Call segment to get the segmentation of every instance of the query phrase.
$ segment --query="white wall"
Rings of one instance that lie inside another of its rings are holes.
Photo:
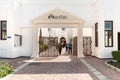
[[[92,28],[83,28],[83,36],[86,37],[92,37]]]
[[[6,41],[2,41],[0,40],[1,45],[0,46],[0,57],[8,57],[12,58],[22,56],[30,56],[32,53],[32,29],[30,28],[29,27],[32,27],[31,21],[37,17],[42,15],[57,8],[63,9],[64,10],[84,20],[84,25],[83,23],[82,27],[86,27],[88,28],[93,26],[96,19],[93,17],[95,17],[94,8],[95,8],[94,5],[95,0],[68,0],[62,0],[58,1],[54,0],[1,0],[0,3],[0,20],[3,19],[7,20],[8,24],[8,33],[7,31],[8,36],[9,36],[13,37],[11,38]],[[14,34],[19,34],[23,35],[23,43],[22,47],[14,47]],[[88,34],[84,34],[82,35],[88,36],[92,35],[88,33]],[[98,21],[102,21],[101,20],[104,16],[101,19],[101,16],[100,16]],[[100,15],[103,13],[99,11],[102,9],[98,10],[101,14],[97,14]],[[27,27],[29,28],[21,28],[23,27]],[[92,30],[88,30],[87,32],[91,31]],[[5,46],[5,43],[9,43],[7,44]],[[86,33],[86,30],[84,29],[85,30],[84,32]],[[4,54],[2,53],[6,53],[6,55]],[[102,47],[104,46],[102,45],[101,45]]]
[[[0,40],[0,57],[9,58],[13,58],[21,56],[21,51],[22,47],[14,47],[14,34],[22,34],[21,31],[22,33],[21,28],[20,30],[22,24],[21,23],[21,9],[20,0],[0,0],[0,20],[6,20],[7,22],[7,36],[11,37],[12,38],[7,38],[7,40]]]
[[[13,15],[13,11],[12,13],[13,9],[10,8],[12,8],[11,4],[13,4],[8,0],[1,0],[0,3],[0,20],[6,20],[7,22],[7,36],[10,36],[12,38],[7,38],[7,40],[0,40],[0,57],[11,58],[15,57],[14,56],[14,44],[13,46],[14,42],[14,34],[13,36],[14,30],[14,24],[13,17],[14,19]]]
[[[71,40],[69,39],[73,37],[72,33],[72,29],[75,29],[73,28],[65,28],[65,30],[62,30],[62,28],[51,28],[50,31],[50,37],[58,37],[58,43],[61,37],[65,37],[67,42],[68,42]],[[48,28],[41,28],[42,32],[42,36],[45,37],[49,37],[49,35]],[[56,25],[56,27],[57,27],[57,26]],[[39,31],[38,30],[38,32],[39,32]]]
[[[59,0],[61,1],[51,0],[52,1],[46,0],[39,0],[41,1],[37,0],[36,1],[34,0],[21,0],[23,1],[21,5],[21,22],[22,26],[28,27],[26,26],[32,26],[31,21],[37,17],[42,15],[57,8],[60,9],[64,10],[72,14],[73,15],[75,15],[85,21],[84,22],[84,23],[82,27],[89,27],[93,26],[94,22],[94,13],[93,0],[81,1],[77,0],[75,1],[71,0],[72,1]],[[26,51],[24,50],[25,52],[23,53],[27,54],[27,49]],[[29,42],[29,44],[32,45],[32,42]],[[29,46],[28,46],[30,50],[32,48]],[[23,39],[23,43],[25,43],[24,41]],[[78,2],[76,4],[76,1]],[[88,2],[91,1],[93,2]],[[23,47],[24,49],[24,46]]]
[[[98,22],[99,31],[98,36],[98,43],[99,47],[95,47],[93,43],[94,51],[93,49],[93,55],[100,58],[110,58],[111,56],[111,51],[116,50],[117,50],[117,43],[118,45],[117,38],[117,32],[120,32],[119,24],[120,22],[119,13],[120,15],[120,8],[119,10],[120,5],[120,1],[118,0],[112,1],[114,0],[73,0],[75,1],[71,0],[68,1],[64,0],[57,1],[55,0],[22,0],[22,1],[21,5],[18,6],[18,10],[15,11],[16,15],[15,20],[18,20],[14,23],[18,23],[16,24],[15,25],[15,29],[18,29],[14,32],[20,34],[21,31],[20,30],[18,27],[18,24],[21,28],[23,26],[28,27],[26,26],[30,27],[32,26],[31,21],[32,20],[37,17],[42,15],[43,14],[53,10],[54,9],[59,8],[71,13],[71,14],[75,15],[85,21],[82,27],[84,27],[83,31],[83,36],[88,36],[93,35],[92,39],[94,44],[94,32],[95,31],[92,31],[92,34],[88,32],[91,32],[91,30],[87,30],[85,27],[89,28],[89,27],[94,27],[94,24],[97,22]],[[113,20],[114,28],[114,46],[109,48],[105,47],[104,42],[104,21],[106,20]],[[22,50],[24,54],[29,55],[27,54],[29,53],[32,54],[29,52],[27,53],[27,50],[29,51],[32,48],[29,46],[28,46],[29,47],[28,49],[24,50],[24,49]],[[23,33],[23,37],[25,35],[27,37],[27,34],[31,32],[27,31],[28,33],[25,34],[25,30]],[[33,42],[29,41],[29,45],[32,45],[32,43]],[[4,15],[2,12],[2,17],[6,17]],[[28,45],[26,44],[27,45],[23,45],[23,48]],[[7,33],[11,34],[13,33],[9,32]],[[96,1],[96,4],[93,3]],[[23,42],[24,43],[25,43],[24,39]],[[28,39],[27,38],[23,38],[26,39]],[[30,39],[30,34],[29,37]],[[7,15],[9,15],[8,13]],[[93,30],[95,29],[93,28]]]
[[[32,45],[33,36],[32,31],[32,27],[25,27],[23,28],[22,29],[22,34],[23,38],[22,43],[22,51],[21,56],[31,56],[32,54],[32,48],[33,50]]]
[[[86,1],[81,1],[77,0],[75,1],[71,1],[67,2],[69,1],[63,1],[65,0],[60,1],[50,0],[52,1],[47,0],[43,1],[45,0],[37,1],[39,0],[33,1],[35,0],[30,0],[29,2],[26,0],[24,2],[23,0],[22,9],[22,17],[23,21],[20,23],[23,24],[25,26],[31,26],[31,20],[37,17],[42,15],[43,14],[53,10],[57,8],[59,8],[71,13],[71,14],[75,15],[84,20],[85,26],[87,25],[88,27],[92,25],[93,25],[94,17],[93,19],[94,13],[94,8],[92,4],[92,2],[88,4],[88,2]],[[87,1],[91,1],[93,0],[89,0]],[[77,3],[75,2],[78,1]]]
[[[95,55],[97,55],[97,57],[102,58],[110,58],[112,57],[111,53],[113,50],[117,50],[118,48],[117,33],[120,32],[120,27],[119,29],[120,25],[119,27],[120,20],[119,16],[120,12],[120,8],[119,10],[120,4],[120,0],[114,0],[116,1],[110,0],[97,0],[96,5],[96,11],[95,9],[96,17],[96,21],[94,22],[98,22],[98,31],[99,29],[98,34],[99,38],[98,40],[99,44],[98,42],[99,46],[96,48],[95,49]],[[112,20],[113,22],[113,47],[105,47],[104,36],[104,21],[105,21],[107,20]]]

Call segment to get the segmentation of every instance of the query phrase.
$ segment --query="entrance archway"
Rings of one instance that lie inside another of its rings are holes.
[[[37,18],[32,21],[33,25],[33,53],[31,57],[34,58],[36,58],[37,57],[39,52],[39,48],[38,41],[39,41],[38,36],[38,29],[41,28],[77,28],[77,33],[78,31],[77,36],[78,34],[77,43],[78,43],[77,48],[77,57],[84,57],[83,54],[83,34],[82,36],[83,32],[83,27],[82,29],[83,20],[79,19],[78,17],[74,16],[69,13],[59,9],[55,9],[57,10],[54,10],[48,13]]]
[[[61,44],[62,42],[66,43],[66,38],[65,37],[61,37],[60,40]]]

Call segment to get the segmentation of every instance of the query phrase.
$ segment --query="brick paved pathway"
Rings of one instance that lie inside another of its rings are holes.
[[[31,59],[28,57],[20,57],[18,58],[7,58],[9,59],[5,58],[7,59],[3,58],[0,58],[0,61],[6,61],[7,62],[14,67],[14,69],[21,65],[25,63],[24,61],[27,60]]]
[[[85,57],[84,59],[90,64],[96,68],[98,70],[104,75],[111,80],[120,80],[120,72],[118,72],[112,69],[105,65],[105,61],[109,61],[111,59],[100,59],[93,57]]]
[[[37,59],[20,70],[14,74],[13,74],[6,80],[98,80],[96,76],[79,60],[81,59],[76,59],[76,58],[74,59],[69,56],[64,55],[60,55],[62,56],[51,58],[43,58]]]

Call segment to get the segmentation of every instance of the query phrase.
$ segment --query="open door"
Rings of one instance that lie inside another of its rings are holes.
[[[77,36],[73,38],[73,53],[72,51],[73,54],[71,55],[76,56],[77,56]]]
[[[91,37],[83,37],[83,52],[84,56],[91,56],[92,52],[91,46],[92,40],[91,42]]]

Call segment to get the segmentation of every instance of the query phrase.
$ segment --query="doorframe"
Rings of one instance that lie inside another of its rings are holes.
[[[31,57],[33,58],[37,58],[38,56],[39,49],[37,48],[39,48],[38,41],[39,41],[38,38],[38,32],[39,28],[77,28],[77,37],[78,35],[77,41],[78,45],[77,46],[78,50],[77,51],[77,56],[78,58],[83,57],[84,57],[83,52],[83,30],[82,26],[78,23],[38,23],[40,24],[35,24],[33,27],[33,53]],[[35,35],[36,33],[36,37]]]

